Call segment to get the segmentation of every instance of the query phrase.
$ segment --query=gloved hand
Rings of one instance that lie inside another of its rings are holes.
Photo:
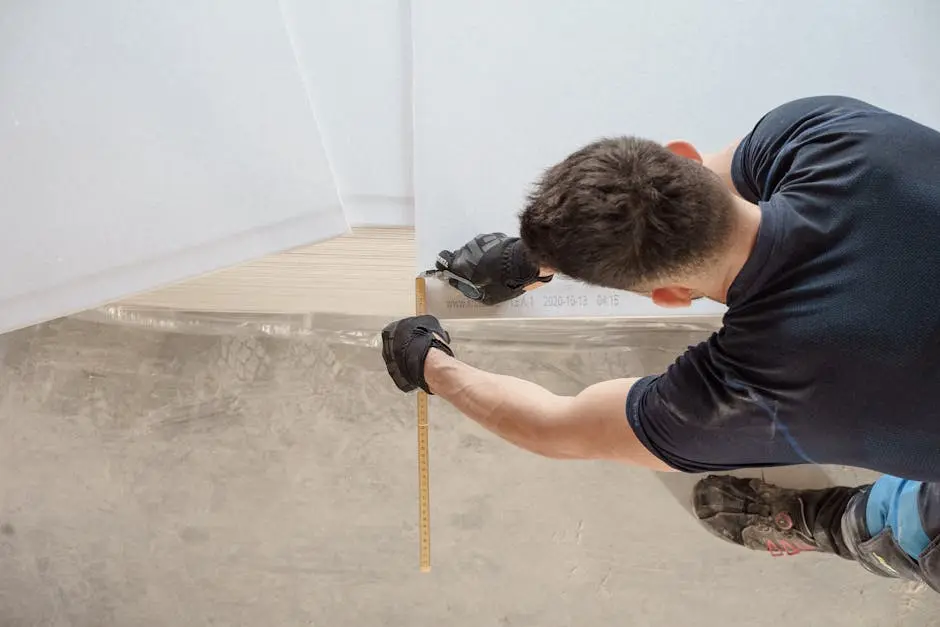
[[[450,340],[450,336],[441,326],[439,321],[432,315],[423,315],[401,319],[386,326],[382,332],[382,354],[388,371],[393,381],[400,390],[408,393],[419,387],[430,394],[424,375],[425,361],[429,352],[433,348],[439,349],[453,357],[454,353],[447,344]]]
[[[481,234],[463,246],[453,251],[440,251],[436,265],[438,270],[446,270],[464,280],[468,283],[451,278],[448,282],[470,299],[493,305],[510,300],[524,293],[526,287],[536,282],[549,282],[553,276],[540,277],[540,267],[529,258],[521,240],[501,233]]]

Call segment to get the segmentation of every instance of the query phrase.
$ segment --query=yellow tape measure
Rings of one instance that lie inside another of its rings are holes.
[[[430,559],[430,521],[428,422],[428,394],[422,390],[417,391],[417,424],[418,446],[417,450],[419,489],[419,529],[420,571],[429,572],[431,568]],[[422,315],[426,313],[426,286],[424,277],[417,277],[415,287],[416,315]]]

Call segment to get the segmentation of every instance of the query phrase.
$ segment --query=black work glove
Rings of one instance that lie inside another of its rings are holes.
[[[424,375],[425,361],[429,352],[433,348],[439,349],[453,357],[454,353],[447,344],[450,340],[450,336],[441,326],[439,321],[432,315],[422,315],[402,319],[387,325],[382,332],[382,354],[388,371],[396,386],[405,393],[420,388],[430,394]]]
[[[481,234],[463,246],[453,251],[440,251],[436,265],[437,269],[449,272],[459,278],[449,278],[448,282],[470,299],[489,305],[495,305],[512,299],[524,293],[524,288],[533,283],[550,281],[553,276],[539,277],[540,267],[529,258],[521,239],[500,233]]]

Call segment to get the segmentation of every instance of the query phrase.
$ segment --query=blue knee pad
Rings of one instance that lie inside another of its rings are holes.
[[[923,582],[940,592],[940,483],[926,483],[885,476],[867,489],[858,493],[849,501],[842,519],[843,538],[850,553],[864,567],[875,574]]]
[[[865,519],[869,535],[874,538],[886,528],[890,529],[898,545],[907,555],[916,560],[930,543],[930,539],[924,529],[921,518],[919,496],[923,483],[890,476],[884,476],[877,480],[870,490],[865,512]]]

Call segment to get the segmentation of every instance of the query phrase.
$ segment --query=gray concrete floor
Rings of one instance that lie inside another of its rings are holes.
[[[940,595],[870,575],[851,563],[818,554],[779,559],[724,544],[696,526],[683,502],[693,477],[659,475],[612,464],[549,461],[514,450],[433,398],[431,419],[433,571],[422,575],[417,568],[414,397],[398,394],[384,376],[376,349],[341,345],[313,336],[290,340],[251,336],[180,334],[65,319],[0,337],[0,625],[154,626],[159,625],[422,625],[483,626],[630,625],[635,626],[940,625]],[[670,362],[695,334],[659,332],[618,348],[531,350],[500,343],[457,345],[463,357],[474,364],[535,379],[559,392],[573,392],[592,381],[653,371]],[[784,482],[862,481],[865,474],[833,468],[791,470]]]

